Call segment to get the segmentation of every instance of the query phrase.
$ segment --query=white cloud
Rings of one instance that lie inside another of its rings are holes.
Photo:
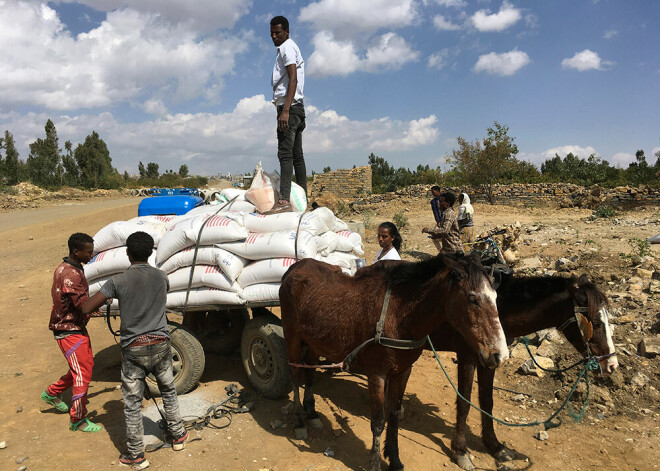
[[[563,159],[566,155],[570,153],[583,159],[587,159],[591,154],[596,154],[596,150],[592,146],[583,147],[575,145],[564,145],[549,149],[543,152],[543,156],[547,159],[552,158],[557,154]]]
[[[573,57],[569,58],[563,59],[561,64],[563,69],[575,69],[581,72],[589,70],[605,70],[614,64],[613,62],[602,60],[597,53],[585,48],[583,51],[576,53]]]
[[[0,19],[0,76],[4,77],[0,91],[0,102],[6,105],[24,104],[64,110],[104,107],[122,102],[139,102],[152,100],[154,94],[178,102],[201,96],[218,103],[223,86],[222,77],[233,71],[235,56],[247,50],[250,33],[243,36],[213,36],[201,38],[186,25],[172,25],[162,21],[159,16],[128,9],[114,11],[96,28],[72,38],[54,10],[44,4],[5,1]]]
[[[611,39],[618,35],[618,31],[614,29],[610,29],[606,31],[605,32],[603,36],[606,39]]]
[[[252,5],[252,0],[196,0],[192,2],[176,0],[60,0],[57,3],[79,3],[84,4],[98,11],[111,12],[120,9],[128,8],[143,13],[157,14],[172,24],[185,23],[192,25],[198,30],[209,32],[222,28],[231,28],[241,17],[249,12]]]
[[[616,153],[609,159],[612,166],[616,167],[627,168],[630,163],[636,162],[636,158],[634,154],[628,153]]]
[[[653,156],[657,155],[656,154],[656,153],[660,153],[660,147],[656,147],[652,149],[651,154]]]
[[[429,56],[427,63],[428,68],[439,70],[444,68],[446,65],[446,60],[448,56],[448,52],[446,48],[440,51]]]
[[[445,18],[444,16],[440,15],[436,15],[433,19],[433,23],[436,29],[443,31],[447,31],[460,30],[461,26],[453,23]]]
[[[109,147],[114,166],[121,172],[136,173],[138,161],[158,163],[161,170],[176,169],[183,163],[187,163],[192,173],[215,174],[219,172],[248,170],[261,160],[267,170],[280,168],[276,156],[275,109],[263,94],[241,99],[231,112],[224,113],[168,114],[153,120],[137,123],[122,123],[110,112],[74,116],[30,113],[21,115],[15,112],[0,115],[0,129],[7,129],[13,133],[21,159],[27,158],[29,143],[44,135],[44,124],[50,117],[55,124],[60,142],[71,140],[76,145],[95,129]],[[321,110],[311,105],[306,105],[307,127],[303,135],[303,142],[308,169],[320,169],[327,165],[327,155],[342,155],[335,165],[349,168],[354,164],[366,163],[366,155],[372,151],[402,151],[433,144],[438,137],[437,118],[433,115],[410,121],[399,121],[386,117],[365,121],[355,121],[332,110]]]
[[[521,19],[522,15],[520,11],[507,2],[505,1],[500,8],[499,12],[491,14],[489,10],[478,10],[471,18],[473,24],[480,32],[497,32],[502,31],[512,26]]]
[[[498,53],[492,52],[488,54],[480,56],[473,69],[476,72],[485,72],[491,74],[503,76],[510,76],[514,74],[521,68],[530,62],[530,58],[525,52],[517,50],[513,50],[505,53]]]
[[[376,72],[383,70],[398,70],[408,62],[415,61],[419,58],[419,52],[412,49],[403,38],[394,33],[387,33],[375,38],[360,58],[356,45],[350,40],[344,41],[336,40],[332,32],[322,31],[315,35],[313,39],[314,51],[307,61],[306,73],[311,76],[321,77],[332,76],[344,76],[357,71]]]
[[[436,3],[441,6],[449,8],[451,7],[458,8],[463,8],[467,6],[467,2],[463,0],[432,0]],[[424,0],[425,5],[427,2],[428,4],[427,0]]]
[[[300,11],[299,21],[311,22],[317,30],[328,30],[339,33],[343,37],[352,37],[359,33],[366,32],[373,32],[383,28],[397,28],[412,24],[418,17],[415,0],[321,0],[303,7]]]
[[[160,116],[167,114],[167,108],[165,104],[160,99],[154,98],[155,99],[148,100],[143,103],[142,108],[148,113]]]

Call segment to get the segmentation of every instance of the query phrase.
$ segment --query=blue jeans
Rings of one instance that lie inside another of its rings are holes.
[[[177,437],[182,436],[185,432],[179,409],[178,400],[174,384],[170,341],[166,341],[158,344],[133,347],[127,347],[122,349],[123,358],[121,370],[122,389],[124,402],[124,414],[126,426],[127,444],[128,452],[131,456],[135,456],[143,452],[143,423],[141,408],[145,384],[144,379],[151,373],[156,379],[162,398],[168,428],[172,436]]]
[[[291,190],[291,183],[293,174],[295,171],[296,183],[304,189],[306,194],[306,169],[303,152],[302,143],[302,133],[306,126],[304,106],[290,106],[288,126],[285,131],[277,130],[278,146],[278,157],[280,164],[280,199],[289,201]],[[282,107],[278,107],[277,112],[278,118],[282,111]]]

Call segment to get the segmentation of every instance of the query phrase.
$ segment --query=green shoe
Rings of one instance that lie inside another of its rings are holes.
[[[71,431],[78,431],[91,433],[96,432],[103,430],[103,427],[92,422],[87,418],[85,418],[75,423],[71,422],[69,426]]]
[[[45,402],[53,406],[58,410],[62,412],[68,412],[69,408],[66,404],[61,398],[60,396],[51,396],[44,390],[41,395],[41,399]]]

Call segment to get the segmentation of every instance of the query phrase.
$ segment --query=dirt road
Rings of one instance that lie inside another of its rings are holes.
[[[0,441],[6,441],[7,447],[0,450],[0,469],[12,470],[24,464],[29,470],[116,469],[118,454],[124,450],[122,404],[119,389],[119,351],[102,320],[92,320],[89,327],[95,354],[94,376],[89,393],[90,418],[104,426],[104,432],[89,435],[67,431],[68,417],[43,404],[38,397],[43,389],[67,370],[65,362],[47,327],[51,303],[50,290],[53,269],[67,252],[66,241],[70,233],[80,231],[92,234],[111,221],[130,219],[137,213],[137,200],[99,200],[73,206],[59,206],[0,214],[0,268],[4,278],[0,286],[0,343],[4,361],[0,374]],[[370,440],[368,396],[364,379],[343,375],[320,374],[316,383],[317,405],[325,428],[311,431],[308,441],[293,440],[293,418],[280,412],[289,400],[272,401],[254,395],[255,411],[236,416],[227,429],[192,431],[193,440],[181,454],[166,449],[148,455],[152,469],[239,470],[318,470],[367,469]],[[497,427],[500,438],[520,454],[510,469],[565,470],[615,469],[622,470],[652,470],[660,467],[660,446],[657,402],[649,415],[631,415],[590,407],[584,420],[576,425],[567,416],[561,428],[549,430],[546,442],[532,438],[538,428],[525,429]],[[401,459],[409,470],[460,469],[450,461],[449,445],[453,429],[455,396],[431,356],[425,353],[413,369],[405,400],[406,414],[400,434]],[[237,354],[227,357],[208,355],[206,369],[199,387],[191,393],[212,403],[225,398],[224,387],[231,381],[251,391]],[[546,418],[553,410],[552,379],[547,379],[548,389],[524,410],[506,392],[496,391],[494,414],[514,420]],[[410,208],[405,257],[411,259],[418,253],[433,253],[430,242],[418,234],[422,224],[429,221],[425,202]],[[520,214],[530,222],[543,220],[584,227],[584,213],[530,209]],[[479,418],[473,413],[469,421],[473,432],[467,437],[477,469],[496,469],[495,460],[488,455],[479,440]],[[517,364],[506,364],[496,376],[496,385],[521,390],[541,380],[514,374]],[[475,205],[479,224],[491,226],[516,217],[515,210],[505,207],[486,208]],[[367,256],[372,260],[377,248],[372,230],[367,230]],[[534,242],[525,251],[536,253],[553,249]],[[453,377],[455,372],[450,353],[440,355]],[[395,211],[377,208],[372,218],[387,218]],[[285,427],[273,429],[270,422],[281,420]],[[322,454],[329,448],[335,457]]]

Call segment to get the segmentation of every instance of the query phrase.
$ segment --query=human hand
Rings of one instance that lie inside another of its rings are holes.
[[[429,228],[428,227],[424,227],[422,230],[422,233],[427,233],[429,232]]]
[[[289,111],[287,110],[283,110],[280,114],[278,118],[278,130],[282,132],[286,131],[288,129]]]

